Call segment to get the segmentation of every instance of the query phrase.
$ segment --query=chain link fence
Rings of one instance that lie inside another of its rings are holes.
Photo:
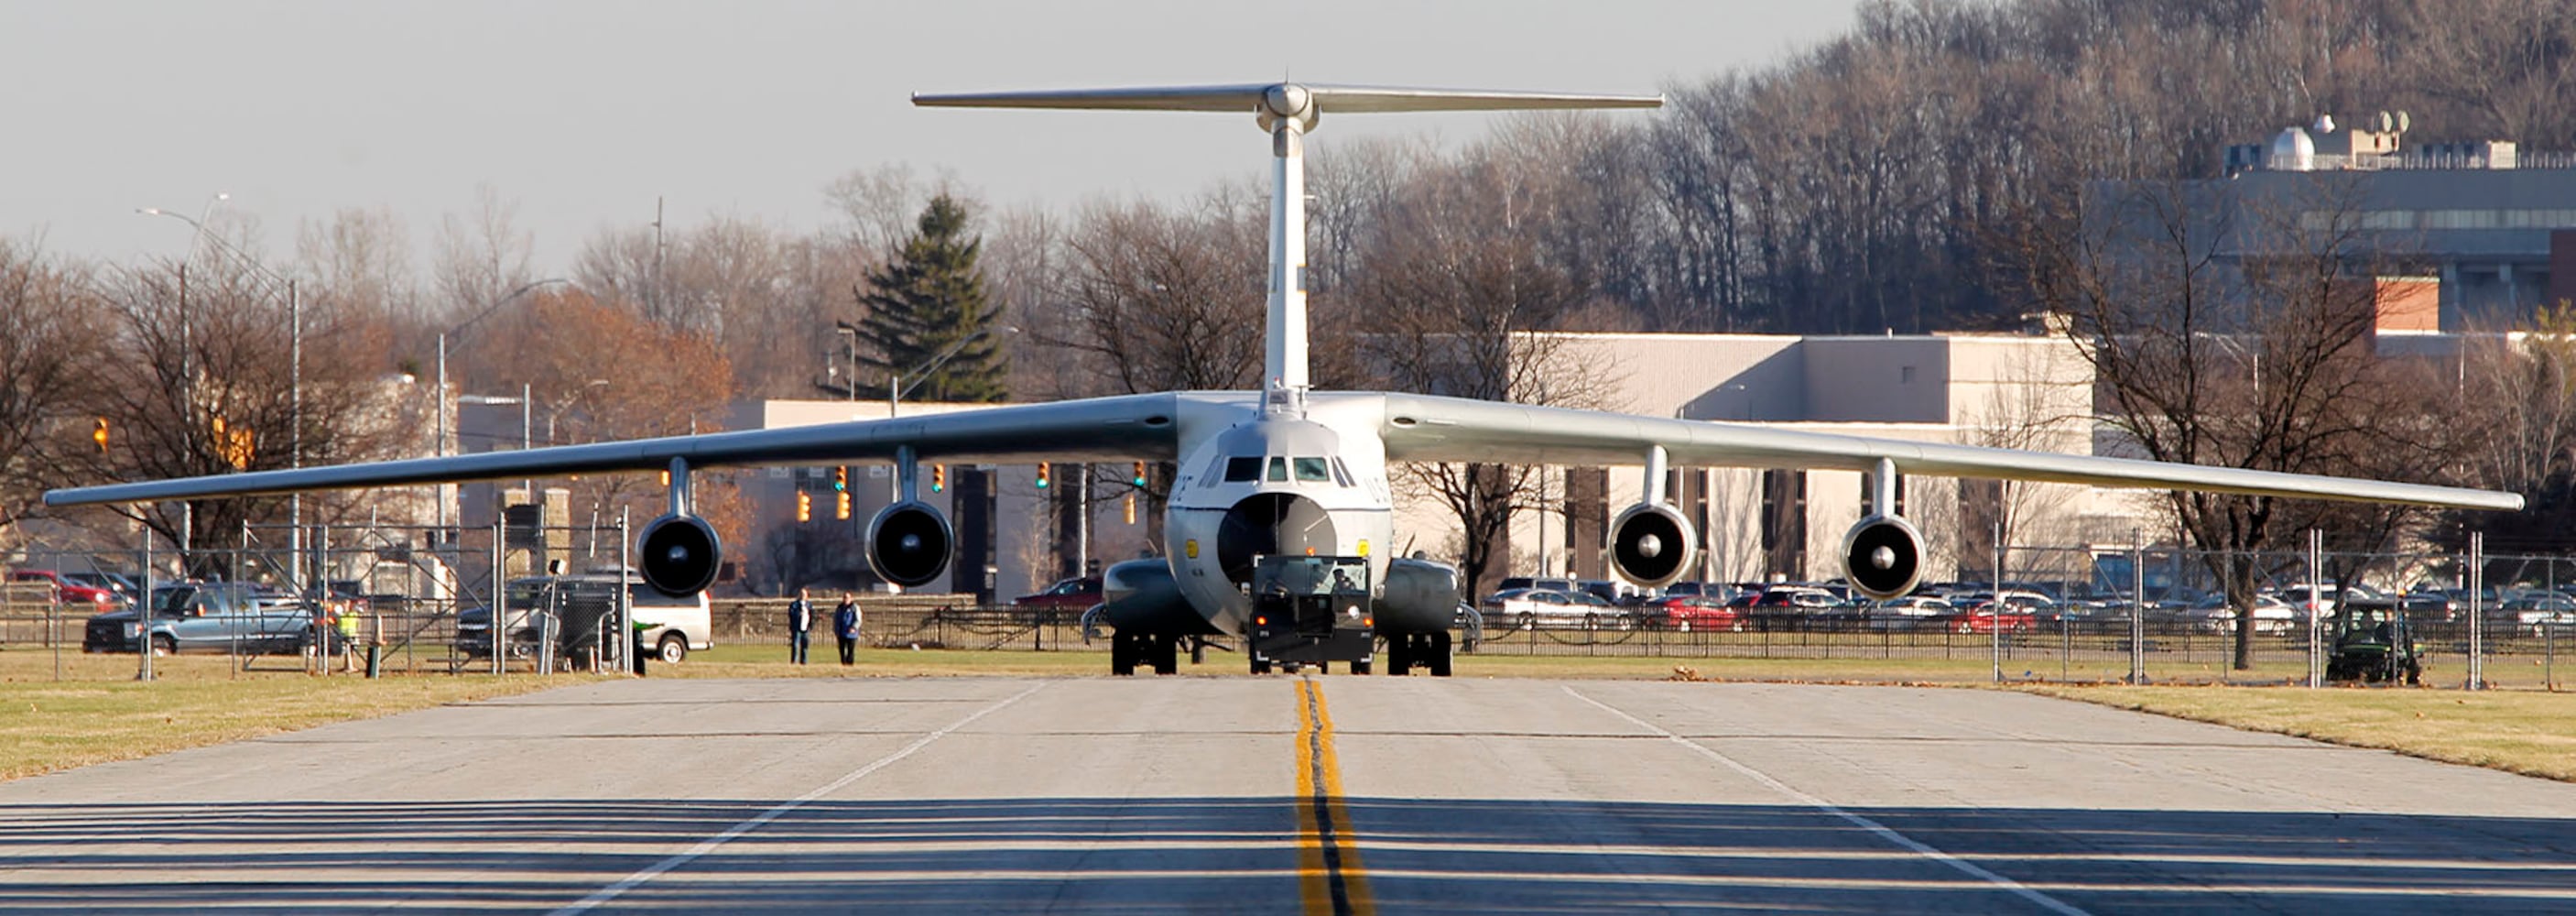
[[[1763,659],[1758,676],[1867,679],[2301,683],[2324,679],[2338,652],[2331,614],[2345,604],[2384,608],[2411,632],[2424,686],[2557,689],[2562,655],[2576,638],[2576,557],[2278,551],[2241,557],[2261,593],[2244,640],[2249,667],[2237,668],[2239,614],[2226,603],[2205,551],[2015,546],[2004,552],[2001,580],[2007,593],[2044,595],[2029,608],[1979,616],[1962,609],[1904,614],[1858,605],[1802,609],[1750,608],[1716,625],[1675,623],[1649,607],[1624,608],[1590,623],[1487,621],[1461,648],[1482,656]],[[488,612],[495,584],[525,576],[541,555],[516,542],[527,536],[497,526],[481,529],[316,528],[298,542],[281,529],[244,531],[245,548],[190,553],[190,568],[203,576],[278,586],[288,600],[255,612],[264,619],[217,642],[193,641],[186,654],[221,656],[234,673],[293,672],[444,674],[493,670],[488,650],[460,651],[458,621]],[[132,631],[101,624],[103,608],[44,581],[0,583],[0,663],[10,677],[132,677],[150,662],[135,655]],[[862,594],[863,644],[986,651],[1102,651],[1084,639],[1078,612],[972,605],[968,596]],[[785,646],[784,598],[719,598],[710,603],[713,642]],[[13,558],[10,569],[127,576],[139,589],[142,552],[35,552]],[[573,571],[624,566],[621,530],[563,531],[554,556]],[[623,641],[601,638],[605,656],[574,660],[604,671],[624,666]],[[509,670],[538,670],[564,661],[531,653],[504,658]],[[1975,582],[1929,584],[1953,592],[1994,591],[1992,572]],[[152,557],[166,580],[170,556]],[[817,595],[824,616],[834,596]]]

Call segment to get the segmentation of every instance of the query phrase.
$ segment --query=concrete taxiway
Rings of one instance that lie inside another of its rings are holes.
[[[610,682],[354,723],[0,784],[0,910],[121,912],[423,909],[480,911],[1459,912],[1477,913],[1737,909],[1887,912],[2576,911],[2576,786],[2003,692],[1787,685],[1334,678],[651,680]]]

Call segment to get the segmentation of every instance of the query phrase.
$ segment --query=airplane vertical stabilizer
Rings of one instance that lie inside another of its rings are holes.
[[[1278,83],[1171,87],[915,95],[912,102],[919,106],[1185,111],[1251,113],[1272,137],[1273,158],[1264,383],[1300,389],[1310,384],[1307,338],[1303,134],[1313,129],[1323,112],[1362,113],[1420,111],[1475,111],[1659,107],[1662,96],[1600,95]]]

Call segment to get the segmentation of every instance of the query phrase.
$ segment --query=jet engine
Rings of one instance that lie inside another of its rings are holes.
[[[657,591],[675,597],[693,596],[711,585],[717,576],[721,555],[720,541],[713,529],[703,520],[692,515],[666,514],[647,524],[641,533],[639,562],[643,579]]]
[[[1611,527],[1611,559],[1619,573],[1634,584],[1647,587],[1660,587],[1680,578],[1692,560],[1693,527],[1675,507],[1659,502],[1647,502],[1628,507],[1614,520]]]
[[[919,586],[934,580],[944,572],[950,560],[954,541],[952,529],[942,512],[924,502],[910,501],[887,506],[871,519],[866,534],[867,555],[872,569],[884,580],[907,587]]]
[[[1874,515],[1862,519],[1846,534],[1843,545],[1843,557],[1849,581],[1855,590],[1871,598],[1884,600],[1910,593],[1920,580],[1924,543],[1918,531],[1901,517]]]

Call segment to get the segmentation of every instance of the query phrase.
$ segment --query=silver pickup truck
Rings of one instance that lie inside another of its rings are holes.
[[[150,599],[149,646],[158,654],[191,651],[260,653],[301,652],[314,634],[314,606],[269,586],[242,582],[175,583],[156,587]],[[132,652],[142,644],[146,628],[137,609],[131,608],[91,616],[84,629],[84,652]]]

